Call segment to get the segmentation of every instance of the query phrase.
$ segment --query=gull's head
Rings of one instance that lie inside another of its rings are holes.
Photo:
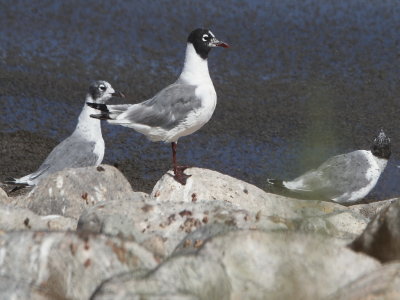
[[[209,51],[214,47],[218,47],[229,48],[228,44],[218,40],[214,35],[209,29],[204,29],[198,28],[191,32],[189,36],[188,37],[187,42],[192,44],[198,55],[200,55],[205,60],[208,56]]]
[[[111,84],[106,81],[100,80],[96,80],[98,81],[94,81],[90,84],[87,97],[91,98],[92,101],[96,103],[104,103],[112,97],[124,97],[124,96],[121,92],[117,91],[115,91],[111,85]]]
[[[390,138],[387,137],[384,132],[382,128],[378,135],[374,140],[371,147],[371,152],[377,157],[381,158],[390,159],[389,158],[391,154],[391,143]]]

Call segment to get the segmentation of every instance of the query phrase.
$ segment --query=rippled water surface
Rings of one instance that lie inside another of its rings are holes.
[[[7,176],[22,176],[21,172],[33,171],[41,162],[42,156],[72,131],[84,102],[84,95],[91,79],[104,79],[128,95],[126,101],[132,103],[145,100],[176,79],[182,66],[187,34],[196,27],[209,27],[218,38],[231,44],[230,49],[215,49],[210,53],[209,68],[218,96],[217,108],[210,122],[198,132],[179,141],[178,158],[182,163],[214,169],[264,187],[266,177],[292,178],[324,161],[329,156],[359,149],[367,149],[379,129],[383,128],[392,139],[393,153],[388,167],[369,199],[380,199],[400,195],[399,148],[399,59],[400,1],[327,0],[235,1],[35,1],[0,1],[0,130],[1,135],[0,180]],[[170,166],[170,146],[159,143],[150,143],[142,136],[127,128],[103,124],[106,147],[105,162],[118,164],[135,188],[149,191],[156,181]],[[31,138],[17,139],[11,137],[26,131],[33,134]]]

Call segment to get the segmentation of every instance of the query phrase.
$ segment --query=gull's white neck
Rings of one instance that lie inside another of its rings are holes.
[[[212,83],[209,73],[207,59],[204,59],[199,56],[194,48],[193,44],[189,43],[188,42],[186,50],[186,54],[183,69],[180,76],[178,80],[181,80],[189,84],[196,85]]]
[[[101,125],[100,120],[96,119],[90,117],[91,114],[95,114],[99,113],[99,111],[86,105],[86,102],[93,102],[93,99],[89,96],[87,96],[85,102],[84,106],[79,116],[77,125],[74,134],[78,134],[86,137],[92,140],[96,140],[102,138],[101,129]]]
[[[376,156],[371,153],[371,155],[375,160],[379,170],[381,173],[384,170],[388,162],[388,159],[382,158]]]

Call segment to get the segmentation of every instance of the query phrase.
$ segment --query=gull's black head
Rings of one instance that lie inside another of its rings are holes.
[[[390,140],[385,134],[382,128],[378,135],[374,140],[371,147],[371,151],[373,155],[380,158],[389,159],[389,158],[391,154],[391,144]]]
[[[88,95],[94,102],[99,103],[104,103],[112,97],[115,96],[120,97],[124,97],[124,95],[120,92],[115,91],[112,87],[108,82],[101,80],[97,80],[99,81],[94,81],[90,84],[89,88]]]
[[[210,31],[211,30],[198,28],[191,32],[187,40],[189,44],[190,42],[194,47],[197,53],[205,60],[208,56],[209,51],[214,47],[220,47],[229,48],[228,44],[227,44],[216,39],[215,35]]]

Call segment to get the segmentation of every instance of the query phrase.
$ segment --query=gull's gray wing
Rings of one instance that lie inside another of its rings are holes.
[[[362,187],[367,186],[369,182],[366,176],[370,164],[368,159],[365,155],[365,151],[355,151],[350,153],[340,155],[332,157],[323,163],[321,166],[302,175],[292,181],[284,184],[287,186],[297,187],[294,190],[313,192],[331,198],[336,197],[351,190],[357,190]]]
[[[139,104],[131,105],[128,110],[119,116],[116,120],[126,122],[146,125],[152,127],[159,127],[168,130],[176,126],[180,123],[185,120],[188,114],[201,106],[201,100],[195,94],[196,86],[179,83],[174,83],[161,91],[152,98]]]
[[[41,176],[45,174],[47,175],[68,168],[75,168],[91,166],[95,166],[99,157],[94,152],[95,142],[90,142],[83,138],[77,135],[72,135],[63,141],[54,148],[36,172],[32,174],[36,177]]]

